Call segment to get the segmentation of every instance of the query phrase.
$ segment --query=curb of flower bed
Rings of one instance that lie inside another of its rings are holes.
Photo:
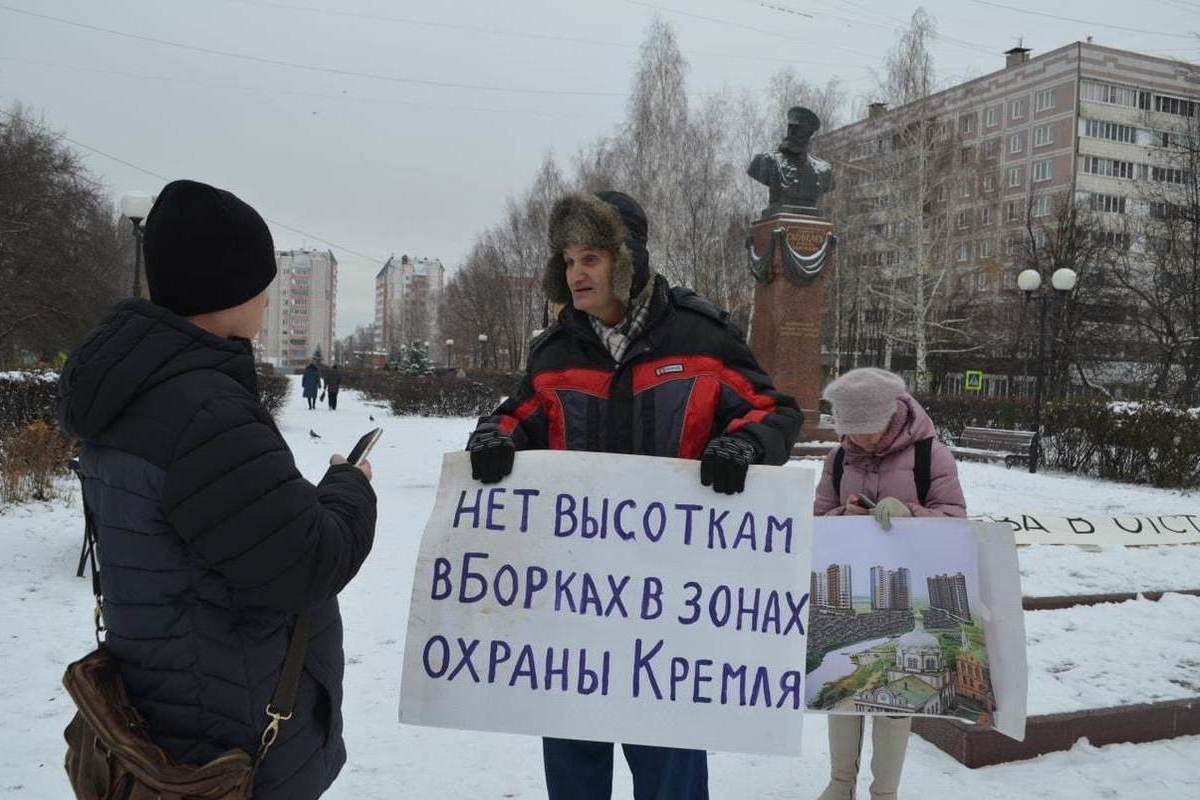
[[[1077,606],[1085,606],[1106,603],[1119,603],[1139,599],[1158,601],[1165,594],[1170,593],[1200,596],[1200,589],[1173,589],[1169,590],[1100,594],[1033,597],[1022,597],[1022,606],[1025,611],[1062,609]]]
[[[1135,743],[1148,742],[1200,734],[1200,697],[1177,700],[1036,716],[1027,718],[1025,741],[1018,742],[991,729],[979,728],[956,720],[920,717],[914,718],[913,731],[969,768],[974,768],[1035,758],[1046,753],[1070,750],[1080,738],[1085,738],[1094,746],[1126,742]]]

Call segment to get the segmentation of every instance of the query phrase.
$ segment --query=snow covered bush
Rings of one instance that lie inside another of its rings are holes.
[[[1057,468],[1130,483],[1146,483],[1165,488],[1200,487],[1200,412],[1159,402],[1127,403],[1067,402],[1048,404],[1045,417],[1046,446],[1049,463]]]
[[[278,374],[270,364],[261,364],[256,366],[259,402],[274,417],[287,398],[290,390],[290,384],[286,376]]]

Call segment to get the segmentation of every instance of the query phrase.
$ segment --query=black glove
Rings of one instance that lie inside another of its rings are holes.
[[[732,494],[744,491],[746,473],[749,465],[758,461],[760,457],[759,449],[755,442],[745,436],[735,434],[718,437],[710,441],[704,451],[701,461],[701,481],[704,486],[712,486],[717,493]]]
[[[478,428],[470,438],[467,448],[470,453],[472,468],[472,478],[485,483],[496,483],[511,473],[514,464],[515,448],[511,438],[494,427]]]

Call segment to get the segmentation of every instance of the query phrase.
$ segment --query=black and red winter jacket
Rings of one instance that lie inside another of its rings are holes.
[[[555,449],[625,453],[698,459],[711,438],[738,431],[757,442],[761,464],[785,464],[802,425],[802,414],[793,398],[776,390],[724,312],[690,290],[670,287],[661,275],[655,279],[646,329],[629,347],[618,364],[596,334],[585,314],[567,306],[556,323],[533,342],[526,375],[519,390],[488,416],[481,418],[477,431],[497,429],[511,436],[517,449]]]

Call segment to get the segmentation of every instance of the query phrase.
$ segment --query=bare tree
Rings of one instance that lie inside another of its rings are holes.
[[[0,286],[0,361],[20,350],[48,356],[69,349],[100,317],[111,303],[132,289],[132,237],[120,226],[100,184],[85,171],[74,152],[19,104],[10,110],[0,109]]]

